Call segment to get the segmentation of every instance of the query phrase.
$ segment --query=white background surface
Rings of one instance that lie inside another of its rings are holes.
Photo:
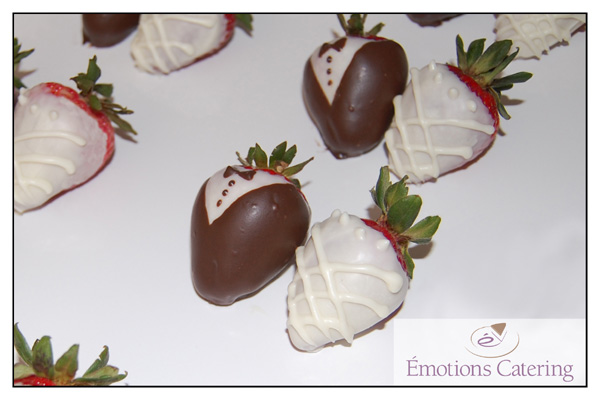
[[[15,15],[14,32],[26,49],[37,49],[22,64],[22,70],[33,70],[23,81],[30,87],[45,81],[69,83],[69,78],[86,69],[88,59],[97,54],[103,81],[115,84],[115,101],[136,111],[128,119],[139,133],[136,144],[117,137],[115,154],[109,165],[91,181],[34,212],[14,216],[14,318],[30,343],[46,334],[51,336],[57,357],[73,343],[80,343],[80,375],[107,344],[111,352],[110,363],[130,372],[124,383],[132,385],[390,385],[394,383],[393,324],[389,323],[356,340],[352,347],[336,346],[311,355],[298,352],[291,345],[285,330],[287,286],[293,277],[292,267],[257,295],[226,308],[210,305],[196,295],[190,280],[189,222],[193,203],[201,184],[218,169],[236,162],[235,151],[243,153],[256,142],[268,151],[284,140],[299,146],[297,161],[316,156],[299,176],[316,222],[326,219],[336,207],[365,218],[373,212],[369,190],[375,184],[380,167],[388,162],[382,145],[362,157],[339,161],[327,151],[301,100],[301,80],[304,64],[313,50],[342,31],[334,15],[255,15],[253,38],[238,30],[230,44],[217,55],[168,76],[152,76],[136,69],[128,52],[132,36],[112,48],[100,49],[81,44],[80,15]],[[501,121],[502,132],[490,150],[472,166],[419,186],[411,186],[411,193],[423,196],[422,216],[439,214],[443,221],[431,247],[413,250],[417,269],[405,304],[395,318],[584,318],[586,313],[586,33],[578,33],[569,45],[556,48],[539,60],[516,60],[506,72],[532,71],[534,78],[506,92],[511,121]],[[466,43],[483,36],[493,41],[493,15],[464,15],[435,28],[421,28],[403,15],[369,15],[367,26],[385,22],[382,34],[403,44],[411,67],[422,67],[432,60],[446,62],[455,60],[454,39],[459,33]]]

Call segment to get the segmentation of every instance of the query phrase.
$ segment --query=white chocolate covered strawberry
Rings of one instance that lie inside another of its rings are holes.
[[[499,14],[496,18],[494,29],[496,33],[496,40],[512,40],[514,49],[520,49],[518,58],[536,58],[540,59],[544,53],[547,55],[551,48],[562,43],[569,43],[573,34],[580,29],[586,24],[586,14]]]
[[[131,44],[131,53],[137,67],[149,73],[161,73],[166,74],[190,65],[200,59],[211,55],[217,52],[231,40],[236,25],[241,26],[247,33],[252,30],[252,18],[250,14],[141,14],[137,32]]]
[[[30,89],[22,89],[14,113],[14,209],[20,213],[39,207],[58,194],[82,184],[91,178],[108,162],[114,151],[114,123],[125,132],[136,133],[131,126],[119,116],[133,112],[112,102],[113,85],[96,83],[101,73],[94,56],[89,62],[87,72],[72,78],[80,89],[80,93],[59,83],[42,83]]]
[[[381,171],[377,186],[372,191],[373,198],[382,211],[382,215],[377,221],[365,220],[337,210],[326,220],[313,226],[311,230],[311,237],[305,246],[299,247],[296,252],[297,269],[292,282],[288,288],[288,331],[292,344],[298,349],[305,351],[316,351],[328,344],[343,340],[351,344],[355,335],[371,327],[391,314],[404,302],[415,265],[408,253],[408,242],[427,243],[436,231],[441,221],[439,217],[428,217],[413,225],[421,207],[421,197],[409,195],[404,179],[392,185],[389,179],[389,170],[385,166]]]
[[[439,177],[466,164],[480,156],[492,143],[498,130],[500,116],[506,119],[510,118],[500,100],[501,92],[511,88],[514,83],[527,81],[532,75],[523,71],[501,78],[496,78],[519,52],[508,54],[512,44],[509,40],[494,43],[484,52],[484,39],[475,40],[465,53],[462,39],[457,35],[458,67],[451,65],[432,62],[423,69],[411,69],[411,80],[404,94],[394,99],[395,115],[391,125],[385,136],[390,168],[399,178],[407,174],[411,182],[422,182]]]

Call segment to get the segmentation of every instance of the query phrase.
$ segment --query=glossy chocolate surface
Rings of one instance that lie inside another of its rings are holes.
[[[115,45],[123,40],[137,28],[139,21],[140,14],[124,13],[126,14],[82,14],[84,43],[88,42],[97,47],[107,47]]]
[[[273,184],[250,191],[234,201],[221,216],[209,224],[206,206],[206,181],[198,193],[193,209],[191,225],[191,251],[193,284],[198,294],[209,302],[219,305],[230,305],[238,299],[254,293],[271,281],[293,260],[296,248],[304,243],[307,236],[310,220],[310,209],[303,195],[291,184]],[[233,176],[233,180],[245,178]]]
[[[410,19],[421,26],[439,26],[445,21],[449,20],[458,16],[462,14],[452,14],[434,13],[428,14],[424,13],[422,14],[415,13],[411,14],[406,14]]]
[[[326,145],[335,157],[339,159],[361,155],[371,150],[380,143],[391,122],[394,112],[392,101],[396,95],[403,93],[408,79],[408,62],[404,50],[398,43],[387,40],[369,41],[357,51],[344,74],[330,106],[317,79],[310,58],[306,64],[304,72],[303,93],[306,105]],[[341,47],[339,50],[335,47],[337,42],[329,46],[339,51],[343,49],[343,38],[338,41]],[[321,47],[320,57],[324,52]]]

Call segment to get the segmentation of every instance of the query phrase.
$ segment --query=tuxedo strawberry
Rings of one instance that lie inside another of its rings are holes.
[[[307,109],[318,129],[325,144],[334,156],[339,159],[357,156],[368,152],[379,144],[390,124],[394,111],[392,102],[394,97],[404,92],[408,75],[408,61],[403,48],[397,42],[376,36],[384,24],[379,24],[364,34],[364,24],[366,15],[352,14],[347,23],[340,14],[339,19],[346,32],[346,36],[338,38],[319,47],[311,56],[305,65],[303,81],[303,95]]]
[[[292,344],[298,349],[305,351],[316,351],[328,344],[343,340],[351,344],[355,335],[368,329],[391,314],[404,302],[413,273],[414,263],[408,252],[409,242],[421,244],[429,242],[437,230],[441,221],[439,217],[427,217],[413,225],[423,203],[419,196],[409,195],[405,178],[393,184],[389,181],[389,171],[387,167],[382,167],[377,185],[371,192],[374,200],[383,213],[376,221],[361,218],[335,210],[328,219],[311,227],[311,236],[306,245],[298,248],[296,254],[297,269],[292,282],[288,288],[288,331]]]
[[[496,31],[496,40],[513,40],[513,45],[521,49],[517,58],[536,58],[540,59],[544,53],[547,53],[555,46],[563,43],[568,44],[575,33],[585,28],[586,22],[586,14],[497,14],[494,30]]]
[[[484,53],[484,39],[475,40],[465,53],[462,39],[458,35],[456,39],[458,66],[432,62],[423,69],[411,69],[411,80],[404,95],[394,98],[395,114],[392,124],[385,137],[391,170],[399,177],[408,175],[413,182],[422,182],[437,178],[443,174],[463,166],[480,156],[494,141],[499,126],[500,116],[506,119],[510,118],[501,101],[501,93],[513,87],[515,83],[524,82],[531,78],[531,73],[521,72],[499,78],[499,75],[517,55],[518,50],[509,54],[512,42],[508,40],[493,43]]]
[[[140,14],[132,13],[124,13],[106,14],[95,13],[91,14],[82,14],[83,36],[84,43],[89,43],[93,46],[98,47],[107,47],[112,46],[122,41],[136,30],[139,22]]]
[[[248,14],[142,14],[139,21],[138,30],[132,42],[131,53],[137,67],[149,73],[159,73],[168,74],[173,71],[183,68],[193,63],[216,53],[224,47],[231,39],[236,26],[240,27],[250,35],[252,28],[252,16]]]
[[[14,209],[19,212],[24,212],[42,205],[58,194],[81,184],[93,177],[107,162],[113,153],[114,147],[114,124],[124,132],[135,133],[131,125],[122,119],[121,115],[133,112],[112,102],[113,87],[109,84],[95,83],[101,74],[94,57],[89,62],[87,71],[72,78],[81,92],[76,91],[59,83],[43,83],[21,92],[14,113]]]
[[[13,376],[13,386],[107,386],[125,379],[128,373],[120,374],[118,368],[108,365],[109,349],[105,346],[99,357],[86,371],[80,378],[74,378],[78,368],[78,356],[79,344],[72,345],[54,364],[51,342],[49,337],[45,336],[35,341],[34,346],[30,347],[15,323],[13,332],[14,346],[20,358],[20,362],[14,365]]]
[[[293,259],[295,249],[306,240],[311,214],[309,205],[301,191],[299,182],[291,177],[301,170],[311,159],[294,166],[290,165],[296,153],[296,145],[288,149],[285,141],[275,148],[269,158],[258,144],[250,150],[245,160],[238,154],[241,165],[229,166],[218,171],[203,184],[197,196],[193,207],[191,227],[191,250],[193,283],[198,294],[209,302],[219,305],[229,305],[241,298],[255,293],[276,277]]]

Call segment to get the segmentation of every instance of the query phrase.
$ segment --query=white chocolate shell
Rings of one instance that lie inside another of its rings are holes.
[[[191,64],[201,57],[218,48],[225,35],[227,21],[222,14],[141,14],[138,29],[131,45],[131,53],[137,67],[149,73],[160,73],[167,74]]]
[[[14,113],[14,209],[21,213],[40,206],[59,193],[82,183],[89,179],[103,164],[107,143],[107,136],[99,127],[97,121],[76,105],[67,99],[47,94],[43,84],[21,92]]]
[[[586,14],[499,14],[496,19],[495,25],[496,41],[509,39],[513,41],[512,52],[519,48],[519,52],[516,58],[530,58],[535,57],[539,59],[543,53],[548,53],[551,47],[563,42],[568,44],[574,32],[578,30],[582,25],[586,24]]]
[[[299,247],[296,252],[297,269],[292,282],[288,288],[288,317],[287,328],[292,344],[298,349],[311,352],[319,350],[326,345],[343,339],[351,344],[355,335],[371,327],[391,314],[402,304],[408,291],[409,279],[401,264],[393,247],[383,234],[367,226],[360,218],[337,210],[323,222],[315,224],[311,230],[311,237],[305,246]]]
[[[258,189],[265,186],[276,184],[293,184],[280,174],[275,174],[262,170],[249,170],[240,165],[229,167],[235,171],[244,172],[253,171],[251,177],[245,178],[238,174],[227,175],[228,168],[224,168],[217,172],[207,181],[206,192],[206,207],[210,225],[225,212],[225,210],[239,198],[250,191]]]
[[[400,178],[408,174],[410,182],[424,182],[460,167],[478,156],[492,143],[494,131],[494,121],[488,110],[479,98],[445,65],[432,62],[422,69],[411,68],[411,81],[402,96],[398,96],[394,99],[395,115],[389,130],[385,134],[390,169]]]

